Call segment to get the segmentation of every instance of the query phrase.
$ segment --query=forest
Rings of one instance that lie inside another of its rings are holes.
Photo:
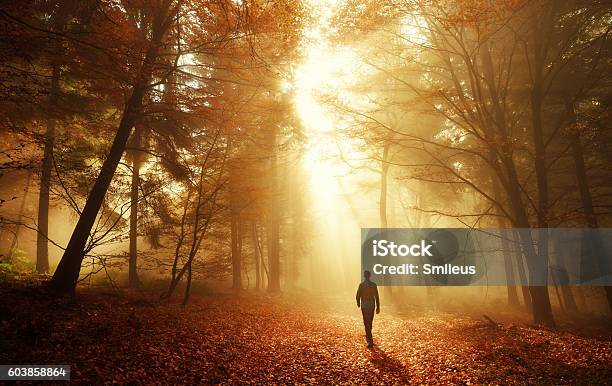
[[[24,0],[0,2],[0,366],[69,365],[71,381],[86,383],[253,384],[608,384],[612,373],[612,3],[599,0]],[[507,285],[389,285],[379,280],[373,331],[374,345],[364,339],[365,309],[353,296],[363,280],[362,229],[498,229],[496,244]],[[581,283],[577,284],[552,265],[561,260],[577,268]],[[571,248],[562,242],[572,234],[594,235]],[[545,284],[533,278],[544,271]]]

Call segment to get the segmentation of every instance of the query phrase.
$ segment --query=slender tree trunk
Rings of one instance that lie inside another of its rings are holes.
[[[268,284],[270,280],[270,277],[268,269],[266,265],[264,257],[265,255],[263,245],[258,233],[256,224],[255,223],[256,240],[259,253],[260,261],[262,270],[261,275],[262,273],[261,277],[262,281],[261,282],[262,288]]]
[[[529,291],[531,296],[533,317],[536,324],[541,324],[553,327],[555,326],[547,285],[534,285],[540,282],[542,278],[535,275],[542,275],[541,263],[533,245],[533,239],[531,235],[531,229],[522,226],[518,231],[523,251],[526,257],[527,263],[530,273]]]
[[[519,279],[521,284],[521,291],[524,305],[527,310],[532,310],[532,305],[531,296],[529,290],[527,277],[525,269],[524,261],[522,252],[519,244],[517,248],[513,248],[513,255],[517,264],[517,270],[519,275]],[[519,239],[518,232],[514,231],[512,235],[512,239],[514,240],[513,247],[517,243],[520,243]]]
[[[387,208],[388,188],[388,178],[389,170],[390,166],[388,162],[389,161],[390,143],[386,142],[383,149],[383,155],[381,163],[381,170],[380,193],[379,211],[380,223],[381,228],[387,228],[388,226]],[[393,295],[393,286],[383,286],[385,295],[389,297],[390,300]]]
[[[252,243],[253,247],[256,278],[256,282],[255,287],[258,291],[261,287],[260,257],[259,252],[258,239],[256,227],[256,222],[254,221],[252,222],[251,231]]]
[[[302,198],[299,192],[299,177],[297,169],[294,173],[285,172],[286,178],[291,178],[288,184],[289,192],[288,196],[290,200],[288,204],[291,210],[291,216],[292,220],[290,229],[291,231],[291,250],[290,259],[287,263],[287,282],[290,288],[294,288],[296,287],[299,274],[298,257],[300,253],[300,230],[303,229],[304,225],[301,220],[305,215],[303,208]]]
[[[537,226],[537,239],[538,243],[537,254],[538,263],[548,262],[549,246],[548,214],[549,208],[548,173],[546,163],[546,150],[544,140],[544,136],[541,113],[541,108],[542,98],[536,74],[536,85],[532,95],[532,119],[535,154],[535,166],[538,195]],[[534,298],[534,307],[539,307],[536,303]]]
[[[561,292],[563,297],[564,303],[566,307],[566,311],[572,313],[576,313],[578,312],[578,308],[572,291],[572,287],[568,285],[561,285]]]
[[[173,263],[171,271],[171,283],[173,283],[176,279],[178,271],[178,262],[180,258],[181,254],[181,250],[185,241],[186,233],[186,226],[188,210],[190,208],[191,198],[191,190],[188,190],[187,193],[186,201],[183,208],[183,212],[181,218],[180,226],[180,230],[177,242],[175,247]]]
[[[139,173],[141,166],[141,160],[139,152],[136,150],[132,164],[131,192],[130,197],[130,229],[129,234],[130,238],[129,251],[129,287],[134,288],[139,287],[140,283],[137,270],[138,245],[137,241],[138,235],[138,204],[140,180]],[[141,137],[142,135],[140,125],[136,125],[133,136],[134,144],[134,148],[139,149],[141,145]]]
[[[39,196],[38,211],[37,253],[36,268],[37,272],[45,274],[49,272],[48,243],[49,194],[53,159],[53,155],[55,139],[55,108],[59,92],[59,88],[60,66],[55,60],[52,66],[51,86],[48,104],[47,121],[47,126],[45,136],[44,153],[42,165]]]
[[[265,262],[265,258],[264,255],[260,254],[260,261],[262,269],[261,284],[262,288],[267,287],[270,280],[270,277],[268,269]]]
[[[81,266],[85,253],[85,248],[89,235],[119,162],[122,156],[133,127],[141,113],[143,100],[148,88],[152,76],[153,66],[157,58],[160,45],[169,25],[166,21],[171,1],[166,0],[155,19],[152,36],[152,40],[147,51],[131,95],[127,102],[109,153],[94,184],[61,260],[49,284],[50,289],[59,293],[74,293],[79,276]]]
[[[246,279],[246,283],[245,287],[246,289],[250,289],[250,274],[248,268],[249,267],[245,265],[243,271],[244,276]]]
[[[387,212],[388,180],[388,176],[389,166],[388,159],[390,148],[390,144],[386,143],[384,147],[383,152],[383,158],[381,162],[381,181],[379,209],[380,223],[381,228],[387,228],[388,226]]]
[[[280,202],[281,196],[279,188],[278,173],[277,134],[275,128],[270,135],[270,140],[272,156],[270,163],[270,173],[271,185],[270,206],[268,215],[267,232],[266,231],[267,238],[269,271],[268,291],[273,292],[280,292],[280,245],[279,241],[280,233]]]
[[[547,62],[548,43],[546,41],[550,36],[552,25],[552,7],[547,15],[543,15],[541,20],[531,19],[535,24],[535,40],[532,45],[527,47],[533,55],[532,61],[533,65],[532,71],[533,79],[530,98],[533,137],[535,156],[534,164],[535,168],[537,192],[537,238],[538,246],[537,251],[533,251],[533,245],[526,245],[527,239],[523,243],[527,251],[528,262],[531,276],[534,267],[538,274],[548,276],[548,254],[549,234],[548,230],[549,202],[548,172],[546,162],[546,148],[542,115],[542,105],[546,95],[544,85],[544,73]],[[538,286],[531,289],[535,322],[547,325],[554,326],[548,291],[546,286]],[[523,237],[532,238],[527,232],[518,232]],[[550,6],[555,6],[553,1]]]
[[[184,298],[182,304],[184,306],[188,303],[190,295],[190,291],[192,282],[192,260],[189,260],[187,267],[187,282],[186,284]]]
[[[555,292],[559,306],[562,312],[566,312],[566,310],[561,294],[559,290],[559,286],[557,282],[555,281],[553,281],[553,288]]]
[[[240,227],[240,220],[239,215],[236,209],[232,208],[230,216],[231,218],[231,251],[232,271],[233,283],[232,288],[237,291],[242,290],[242,267],[241,244],[240,240],[241,236]]]
[[[549,194],[548,193],[548,173],[546,163],[546,147],[544,141],[544,136],[541,112],[542,104],[539,88],[533,91],[531,106],[532,106],[532,117],[533,135],[535,151],[535,164],[536,178],[538,193],[538,213],[537,211],[538,226],[545,229],[548,225]],[[548,246],[538,244],[539,249],[543,249],[544,253],[548,251]],[[545,235],[545,240],[549,239]]]
[[[499,217],[499,223],[501,235],[501,239],[503,257],[505,265],[506,275],[508,283],[507,288],[507,297],[508,305],[512,307],[520,307],[515,280],[513,262],[509,239],[510,237],[510,233],[505,227],[504,221]]]
[[[216,200],[216,195],[224,184],[219,184],[211,191],[207,197],[204,196],[205,178],[208,160],[219,139],[220,130],[218,130],[214,138],[200,167],[197,188],[197,197],[194,204],[194,216],[191,234],[191,241],[186,262],[181,269],[177,272],[177,264],[186,235],[185,227],[186,223],[187,212],[190,202],[190,197],[191,193],[188,193],[182,217],[179,241],[175,249],[175,257],[172,270],[172,279],[167,291],[162,297],[170,298],[186,272],[188,273],[188,281],[183,305],[187,303],[189,296],[189,290],[191,283],[191,276],[192,264],[194,259],[198,253],[213,215],[213,210],[209,208],[208,212],[202,213],[204,202],[211,204],[211,208],[213,208]],[[223,170],[223,166],[219,168],[219,175]]]
[[[278,213],[272,213],[270,220],[269,218],[267,233],[268,254],[269,268],[269,275],[268,290],[271,292],[280,292],[280,255],[279,246],[279,225]]]
[[[510,240],[510,232],[506,229],[507,224],[501,213],[498,213],[498,226],[500,229],[501,244],[503,257],[504,261],[507,281],[507,297],[508,305],[512,307],[519,307],[518,295],[516,289],[512,259]],[[492,182],[495,200],[501,204],[504,202],[496,176],[492,176]]]
[[[7,255],[9,263],[12,260],[13,254],[18,244],[18,240],[22,221],[24,213],[31,180],[32,176],[32,171],[28,171],[25,188],[24,189],[24,194],[20,205],[19,214],[17,219],[17,223],[13,238]]]
[[[296,287],[298,276],[298,254],[299,254],[297,230],[296,231],[295,217],[292,226],[292,232],[291,243],[292,251],[290,255],[290,261],[287,262],[287,271],[286,275],[288,286],[293,289]]]

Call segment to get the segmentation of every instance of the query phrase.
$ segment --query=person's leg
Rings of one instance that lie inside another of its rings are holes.
[[[373,345],[372,328],[372,324],[374,313],[374,308],[366,308],[362,307],[362,313],[363,319],[366,335],[366,339],[368,343],[369,346]]]
[[[368,342],[371,347],[373,344],[373,339],[372,332],[374,313],[375,311],[373,307],[368,313],[368,331],[369,329],[368,338]]]

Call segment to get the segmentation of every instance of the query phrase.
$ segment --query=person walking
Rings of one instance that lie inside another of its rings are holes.
[[[357,306],[361,308],[366,335],[367,345],[368,348],[372,348],[374,344],[372,334],[372,325],[374,316],[374,312],[376,309],[376,314],[380,314],[380,301],[376,283],[370,280],[371,272],[365,269],[364,274],[364,281],[359,284],[356,296]]]

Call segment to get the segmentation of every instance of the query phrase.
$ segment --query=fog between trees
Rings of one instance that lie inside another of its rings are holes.
[[[359,230],[363,227],[469,227],[532,228],[532,232],[506,232],[519,248],[500,241],[509,273],[523,277],[556,252],[545,228],[594,228],[610,226],[611,173],[610,88],[610,4],[596,1],[501,1],[494,5],[463,1],[339,1],[332,7],[322,2],[161,0],[148,2],[29,1],[3,5],[0,11],[1,28],[0,101],[0,251],[5,272],[34,270],[51,275],[49,287],[58,293],[73,292],[76,286],[98,281],[133,287],[161,283],[163,297],[179,293],[186,304],[194,282],[214,283],[239,290],[352,292],[359,279]],[[386,288],[382,295],[387,303],[440,302],[459,297],[466,303],[499,302],[529,311],[537,324],[554,325],[556,312],[607,313],[612,297],[610,288],[528,286],[501,288]],[[590,265],[593,252],[586,247],[577,258]]]

